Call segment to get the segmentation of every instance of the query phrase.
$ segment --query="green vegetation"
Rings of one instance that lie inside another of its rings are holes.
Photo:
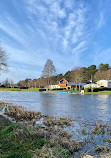
[[[100,94],[111,95],[111,92],[85,92],[85,94]]]
[[[47,140],[40,137],[35,136],[35,134],[31,134],[29,129],[22,125],[13,123],[5,123],[1,126],[0,131],[0,157],[3,158],[13,158],[17,157],[26,158],[31,158],[33,155],[33,151],[38,148],[39,149],[41,149],[43,145],[47,143]]]
[[[61,156],[59,157],[63,157],[70,158],[69,152],[66,150],[62,148],[55,148],[54,153],[55,151],[55,155],[60,155],[61,152]]]
[[[41,77],[33,79],[28,78],[24,80],[20,80],[16,85],[13,80],[9,81],[8,78],[5,80],[1,86],[6,88],[17,87],[22,87],[20,88],[29,87],[27,88],[34,87],[32,88],[38,87],[43,88],[48,86],[49,85],[58,85],[58,84],[61,79],[65,79],[69,81],[70,82],[75,82],[76,85],[77,83],[81,84],[81,82],[89,82],[91,79],[91,75],[92,77],[93,82],[95,82],[99,80],[111,80],[111,66],[110,68],[109,64],[101,64],[97,67],[96,65],[91,65],[88,67],[77,67],[71,70],[72,71],[67,71],[64,75],[62,74],[55,74],[55,68],[52,61],[49,58],[44,66],[44,68]],[[48,72],[48,68],[50,67],[50,72]]]
[[[85,129],[82,129],[81,131],[82,135],[87,135],[87,133]]]
[[[34,91],[39,92],[39,89],[41,88],[31,88],[25,89],[11,88],[0,88],[0,91],[27,91],[31,92]],[[61,92],[77,92],[73,90],[67,90],[69,91],[65,90],[50,90],[48,91],[43,91],[46,92],[56,92],[54,93]]]
[[[110,92],[111,91],[111,87],[101,87],[99,88],[93,88],[93,92],[98,92],[101,91],[99,92],[104,91],[109,91]],[[85,88],[85,92],[91,92],[91,88]]]
[[[61,157],[62,158],[70,158],[70,154],[67,149],[66,151],[64,148],[57,146],[59,147],[54,146],[54,141],[53,143],[48,139],[37,133],[38,130],[34,127],[30,125],[31,126],[14,123],[12,123],[1,116],[0,117],[0,158],[18,158],[16,157],[23,158],[31,158],[35,156],[36,157],[43,157],[50,158],[52,153],[54,157],[56,156],[57,158]]]
[[[25,89],[11,88],[0,88],[0,91],[22,91],[35,92],[33,91],[38,92],[39,92],[39,88],[33,88]],[[69,92],[70,94],[70,92],[79,94],[79,91],[70,90],[66,91],[68,90],[50,90],[48,91],[44,91],[45,93],[49,92],[47,93],[54,93],[65,92]],[[89,92],[85,91],[85,94],[102,94],[111,95],[111,92],[102,92],[104,91],[100,92]]]
[[[14,158],[18,157],[23,158],[29,158],[36,157],[47,158],[51,157],[62,158],[71,157],[72,151],[75,151],[80,148],[80,144],[75,141],[71,140],[70,141],[71,136],[68,132],[63,130],[64,127],[72,125],[71,124],[72,120],[64,117],[57,119],[53,117],[45,116],[39,112],[28,111],[20,106],[14,106],[4,102],[0,102],[0,109],[1,111],[4,107],[5,109],[4,114],[10,117],[14,120],[20,123],[13,123],[6,119],[2,116],[0,114],[0,158]],[[35,120],[41,120],[39,119],[43,118],[43,123],[46,127],[42,127],[41,125],[35,123]],[[66,140],[68,145],[67,147],[66,142]],[[56,139],[53,138],[56,137]]]
[[[25,89],[13,88],[0,88],[0,91],[39,91],[39,88],[33,88]]]

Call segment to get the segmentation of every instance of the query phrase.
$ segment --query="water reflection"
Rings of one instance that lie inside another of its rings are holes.
[[[97,97],[96,97],[98,102],[97,107],[98,110],[97,111],[98,118],[100,118],[100,117],[105,121],[109,120],[108,119],[109,112],[109,108],[108,103],[109,105],[108,98],[109,100],[109,95],[97,95]]]
[[[111,96],[109,95],[77,95],[67,94],[51,93],[47,93],[27,92],[1,92],[0,90],[0,100],[3,100],[26,107],[27,109],[36,110],[49,115],[53,115],[57,116],[64,115],[68,117],[74,118],[78,120],[80,119],[93,121],[98,120],[106,121],[111,121],[111,107],[110,109],[111,101]]]

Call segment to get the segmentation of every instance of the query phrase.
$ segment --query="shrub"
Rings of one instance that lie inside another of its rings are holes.
[[[46,91],[46,89],[39,89],[39,93],[40,92]]]
[[[84,92],[91,92],[91,88],[85,88]]]
[[[107,91],[111,91],[111,87],[102,87],[98,88],[93,88],[93,92],[105,91],[109,90]],[[91,88],[85,88],[85,92],[91,92]]]

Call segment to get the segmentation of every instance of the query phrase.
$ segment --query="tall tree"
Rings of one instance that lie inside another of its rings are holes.
[[[98,68],[99,71],[105,71],[109,69],[110,68],[109,64],[105,64],[101,63]]]
[[[92,75],[93,77],[96,72],[97,72],[96,65],[92,65],[88,67],[87,70],[87,79],[90,80]]]
[[[32,80],[30,78],[26,78],[28,79],[25,79],[25,85],[24,86],[28,87],[29,84]]]
[[[77,84],[79,84],[79,91],[80,89],[81,83],[83,80],[83,71],[81,67],[76,67],[76,68],[72,70],[70,75],[71,79],[71,81],[75,82],[76,86],[76,91],[77,89]]]
[[[4,86],[7,88],[11,87],[10,86],[10,84],[8,78],[6,78],[6,80],[4,82]]]
[[[11,78],[11,83],[10,84],[11,88],[14,88],[14,82]]]
[[[59,81],[63,78],[63,74],[59,74],[56,76],[57,80],[58,81]]]
[[[51,77],[55,75],[56,70],[54,65],[53,62],[54,61],[52,61],[49,59],[48,59],[44,66],[44,68],[42,72],[42,76],[43,78],[47,78],[47,83],[49,87],[49,84],[51,84]]]
[[[94,80],[95,82],[99,80],[111,80],[111,69],[108,70],[102,71],[100,71],[96,72],[94,76]]]
[[[71,71],[67,71],[64,75],[64,79],[68,80],[69,82],[70,80],[70,75]]]
[[[0,47],[0,70],[5,70],[3,69],[7,67],[7,59],[8,55],[6,51],[1,47],[1,44]]]

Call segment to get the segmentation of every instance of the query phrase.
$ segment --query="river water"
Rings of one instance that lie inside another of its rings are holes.
[[[53,116],[60,116],[62,115],[67,117],[74,118],[78,120],[80,119],[89,121],[93,122],[97,120],[100,121],[106,122],[106,123],[111,121],[111,95],[94,95],[66,94],[55,93],[37,92],[31,92],[11,91],[0,91],[0,100],[1,100],[13,103],[14,104],[23,106],[30,110],[36,110],[48,115]]]

